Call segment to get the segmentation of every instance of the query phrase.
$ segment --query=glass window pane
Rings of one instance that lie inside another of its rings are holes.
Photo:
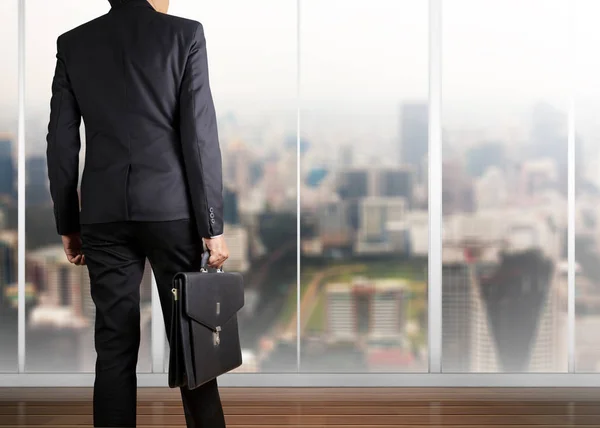
[[[17,60],[18,37],[17,33],[18,21],[17,0],[0,1],[0,39],[4,41],[0,46],[0,57],[3,63],[0,73],[0,372],[11,372],[17,369],[17,245],[17,131],[18,89],[18,65]]]
[[[575,252],[577,265],[576,272],[576,370],[580,372],[600,372],[600,343],[597,338],[600,327],[600,251],[600,219],[599,215],[600,199],[600,122],[597,115],[600,110],[600,87],[598,80],[600,69],[600,60],[596,52],[600,39],[600,29],[597,24],[597,18],[600,14],[600,3],[594,0],[576,0],[574,4],[576,13],[574,23],[575,32],[576,66],[575,120],[576,128],[576,213],[575,218],[576,248]]]
[[[211,85],[217,115],[223,162],[225,193],[225,235],[230,251],[230,257],[223,269],[243,273],[246,287],[246,303],[238,318],[243,352],[243,365],[235,372],[288,372],[297,370],[296,330],[287,328],[296,315],[297,265],[296,129],[297,125],[296,0],[214,0],[210,1],[171,1],[171,14],[201,21],[205,29]]]
[[[409,0],[305,0],[300,3],[301,181],[301,300],[300,323],[302,343],[301,370],[308,372],[370,372],[427,371],[427,286],[428,234],[427,182],[428,122],[428,2]],[[295,332],[296,324],[293,319],[288,329]]]
[[[86,0],[83,8],[81,0],[26,0],[26,7],[26,242],[27,317],[26,322],[26,370],[38,372],[93,372],[96,356],[93,340],[93,330],[95,313],[90,294],[90,283],[87,269],[69,264],[65,257],[60,238],[57,234],[48,184],[45,153],[52,80],[56,63],[56,40],[59,35],[109,11],[109,3],[105,0]],[[141,323],[142,337],[137,371],[151,371],[150,326],[151,273],[147,265],[141,288]],[[82,145],[80,165],[83,169],[85,150],[84,122],[81,129]]]
[[[567,172],[568,0],[453,0],[443,3],[443,86],[443,368],[444,372],[558,372],[567,370],[566,290]]]

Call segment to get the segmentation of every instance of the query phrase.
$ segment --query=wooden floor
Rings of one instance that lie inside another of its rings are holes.
[[[600,389],[580,388],[576,389],[544,388],[517,389],[513,388],[484,389],[480,388],[352,388],[223,388],[221,392],[228,428],[341,427],[362,428],[393,427],[402,428],[444,427],[465,428],[485,427],[489,428],[600,427]],[[0,388],[0,427],[20,427],[71,428],[91,426],[91,388],[15,389]],[[138,428],[162,427],[166,428],[185,427],[178,391],[167,388],[142,388],[138,394]]]

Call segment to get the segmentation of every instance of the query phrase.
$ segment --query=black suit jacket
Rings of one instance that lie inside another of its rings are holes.
[[[203,26],[198,22],[159,13],[145,0],[127,0],[105,15],[61,35],[57,41],[57,62],[52,88],[51,110],[47,139],[48,172],[58,234],[62,235],[78,232],[81,224],[123,221],[164,221],[189,218],[195,218],[200,236],[207,237],[221,234],[223,230],[223,202],[222,165],[214,106],[209,83],[206,44]],[[85,125],[86,145],[85,165],[81,185],[81,205],[78,194],[80,135],[79,130],[82,117]]]

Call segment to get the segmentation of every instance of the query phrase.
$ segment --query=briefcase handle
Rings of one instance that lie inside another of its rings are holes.
[[[207,249],[203,252],[201,262],[200,272],[208,272],[207,266],[208,260],[210,256],[210,251]],[[223,273],[223,268],[221,267],[216,270],[217,273]]]

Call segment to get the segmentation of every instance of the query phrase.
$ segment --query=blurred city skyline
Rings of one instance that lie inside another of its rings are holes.
[[[427,371],[428,152],[428,2],[416,0],[341,1],[305,0],[300,1],[300,70],[297,66],[297,2],[277,0],[196,2],[172,0],[172,13],[200,20],[206,28],[212,88],[219,117],[226,189],[226,232],[232,243],[231,269],[245,272],[249,304],[243,315],[242,342],[253,363],[249,371],[296,371],[296,321],[300,318],[302,371]],[[593,53],[600,34],[591,18],[600,8],[593,0],[578,0],[576,43],[569,45],[569,0],[456,0],[443,1],[443,163],[443,184],[443,370],[450,372],[557,372],[566,371],[566,339],[567,125],[571,48],[577,46],[575,90],[577,111],[577,256],[582,270],[577,282],[578,368],[600,371],[600,357],[591,340],[600,323],[600,270],[600,219],[595,209],[600,203],[600,134],[594,104],[600,108],[600,86],[596,84],[600,61]],[[54,232],[44,161],[45,135],[57,35],[109,10],[106,0],[88,1],[84,10],[78,0],[55,0],[57,8],[41,0],[27,0],[26,31],[26,157],[28,322],[28,349],[59,354],[73,348],[76,371],[91,370],[89,280],[58,261],[61,248]],[[16,187],[13,137],[0,140],[0,160],[13,171],[1,178],[6,234],[0,241],[9,252],[15,250]],[[70,312],[87,329],[84,336],[59,327]],[[16,99],[16,65],[12,77],[0,78],[0,92]],[[5,101],[8,107],[0,111],[0,122],[15,123],[17,104]],[[60,366],[47,367],[29,350],[27,370],[60,370]],[[5,295],[14,298],[14,268],[7,262]],[[64,351],[45,339],[45,327],[65,341]],[[300,171],[296,170],[298,100],[300,104]],[[149,368],[148,328],[140,368]],[[296,239],[301,251],[300,278],[296,278]],[[147,314],[149,280],[141,285]],[[15,51],[0,46],[0,55],[12,56]],[[6,26],[2,34],[15,34],[17,27]],[[16,7],[4,16],[16,22]],[[297,280],[300,284],[301,302],[297,308]],[[302,223],[299,237],[296,228],[297,215]]]

